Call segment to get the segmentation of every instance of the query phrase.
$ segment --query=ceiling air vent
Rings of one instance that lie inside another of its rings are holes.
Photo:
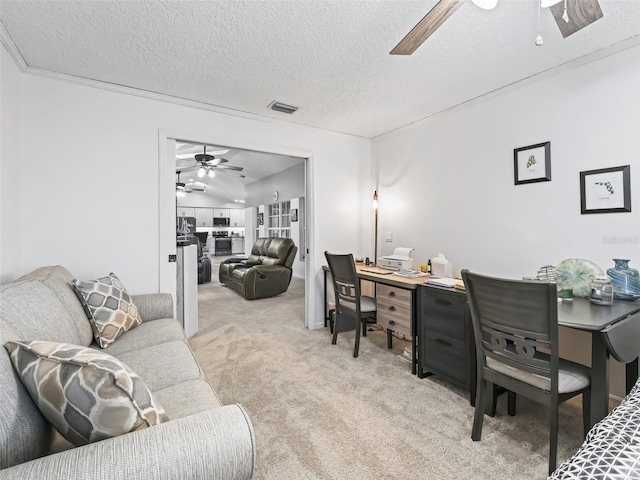
[[[298,107],[297,107],[290,105],[285,104],[277,101],[274,101],[269,104],[269,108],[270,108],[275,111],[281,112],[283,113],[292,114],[298,110]]]

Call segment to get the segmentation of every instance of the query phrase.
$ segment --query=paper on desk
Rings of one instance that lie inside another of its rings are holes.
[[[445,278],[432,279],[428,279],[425,283],[443,287],[452,288],[460,281],[459,279],[444,277]]]
[[[395,247],[393,254],[388,256],[382,258],[390,259],[392,259],[405,260],[410,258],[411,254],[414,250],[414,248],[404,247],[397,247],[396,249]]]

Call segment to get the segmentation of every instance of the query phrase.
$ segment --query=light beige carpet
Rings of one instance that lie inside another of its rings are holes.
[[[372,332],[362,341],[359,359],[352,358],[353,332],[340,334],[337,345],[331,345],[328,329],[310,330],[304,328],[304,283],[294,278],[288,292],[275,298],[247,301],[220,284],[215,271],[212,283],[199,286],[199,333],[190,341],[208,377],[224,403],[240,403],[249,411],[256,433],[258,451],[255,479],[545,479],[547,470],[548,428],[546,409],[519,397],[517,417],[506,416],[506,398],[500,397],[496,418],[485,417],[482,441],[473,443],[470,437],[473,413],[467,393],[433,377],[420,379],[410,373],[410,366],[396,357],[409,342],[394,340],[394,350],[386,350],[386,336],[381,332]],[[581,401],[561,406],[559,446],[559,461],[567,459],[581,444]]]

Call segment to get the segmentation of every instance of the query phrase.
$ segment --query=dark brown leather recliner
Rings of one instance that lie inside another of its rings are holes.
[[[252,248],[251,253],[247,258],[235,257],[228,258],[220,264],[219,273],[219,282],[231,288],[248,300],[271,297],[286,292],[290,283],[292,275],[292,267],[298,249],[290,238],[272,238],[258,238]]]

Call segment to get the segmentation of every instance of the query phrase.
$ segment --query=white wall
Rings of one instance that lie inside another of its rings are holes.
[[[197,191],[193,191],[187,194],[183,197],[177,198],[177,206],[194,207],[202,207],[209,208],[207,207],[228,208],[243,209],[245,205],[237,202],[231,202],[227,199],[221,196],[211,195],[212,194]],[[243,193],[242,198],[245,197]]]
[[[0,226],[0,285],[13,279],[11,272],[20,267],[13,253],[18,247],[21,240],[15,236],[14,232],[24,220],[18,215],[22,201],[22,192],[12,189],[12,184],[19,178],[20,172],[17,161],[19,149],[21,93],[20,72],[4,48],[0,48],[0,217],[1,221]]]
[[[19,141],[11,158],[2,156],[2,198],[15,199],[10,216],[3,211],[0,224],[3,233],[11,228],[11,245],[2,244],[1,258],[11,258],[12,262],[2,265],[0,275],[5,283],[41,265],[63,264],[79,278],[92,278],[112,271],[117,272],[129,290],[135,293],[159,291],[159,208],[158,191],[160,130],[170,137],[285,154],[300,152],[311,157],[312,193],[319,208],[315,215],[311,259],[313,269],[306,278],[311,290],[312,326],[323,325],[321,298],[323,251],[339,244],[344,248],[362,249],[371,238],[371,220],[361,215],[370,191],[370,144],[367,140],[287,123],[243,118],[23,73],[19,78],[20,96]],[[340,228],[347,243],[332,235],[336,227]],[[4,180],[4,171],[11,168],[13,177]],[[330,190],[321,187],[330,183],[335,187]],[[345,192],[344,196],[335,195],[336,189]]]
[[[290,200],[305,195],[305,163],[300,163],[277,173],[246,185],[245,192],[246,195],[245,200],[247,206],[257,206],[263,204],[272,204]],[[276,190],[279,194],[279,198],[277,202],[273,200],[273,194]]]
[[[640,266],[640,46],[600,60],[560,72],[449,111],[413,127],[375,139],[372,146],[372,155],[379,185],[379,223],[380,239],[388,231],[393,232],[393,243],[379,243],[383,253],[389,253],[396,245],[416,248],[414,258],[418,264],[442,251],[453,263],[455,272],[465,268],[494,275],[516,278],[536,274],[539,267],[569,258],[590,259],[605,269],[613,265],[612,258],[630,258],[632,266]],[[580,215],[579,171],[631,164],[632,213]],[[551,141],[552,181],[514,186],[513,148]],[[581,361],[589,358],[588,336],[571,335],[568,341]]]

